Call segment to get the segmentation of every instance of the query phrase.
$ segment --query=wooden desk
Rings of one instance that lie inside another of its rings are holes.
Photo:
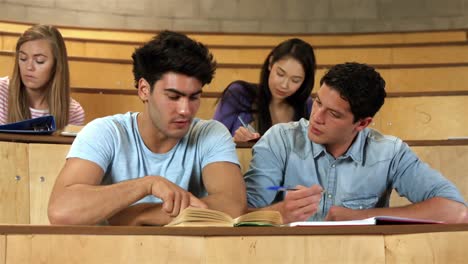
[[[228,228],[223,227],[201,228],[128,227],[90,226],[50,226],[8,225],[0,226],[0,264],[41,263],[223,263],[388,263],[464,263],[468,257],[466,246],[468,239],[468,225],[464,225],[421,225],[375,226],[321,227],[250,227]]]
[[[70,145],[73,141],[74,137],[28,135],[0,133],[0,192],[1,196],[0,211],[0,224],[49,224],[47,213],[47,207],[49,196],[56,178],[65,161]],[[466,160],[468,156],[468,140],[432,140],[406,141],[422,160],[428,162],[431,166],[440,171],[458,187],[464,197],[468,197],[468,181],[464,172],[468,170],[468,164]],[[237,143],[237,151],[243,173],[247,170],[252,155],[251,150],[253,143]],[[407,200],[396,195],[392,195],[391,205],[396,206],[408,204]]]

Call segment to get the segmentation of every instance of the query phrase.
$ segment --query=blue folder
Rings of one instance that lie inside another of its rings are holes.
[[[4,125],[0,125],[0,132],[9,133],[35,134],[53,134],[56,130],[55,118],[51,114],[46,116],[39,117],[37,118],[29,119],[13,123],[6,124]]]

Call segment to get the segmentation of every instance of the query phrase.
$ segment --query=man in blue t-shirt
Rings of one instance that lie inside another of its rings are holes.
[[[303,120],[272,126],[253,148],[253,157],[250,167],[245,176],[249,207],[275,209],[282,213],[284,222],[332,220],[349,220],[369,218],[378,215],[400,216],[438,220],[449,222],[468,222],[467,209],[464,199],[456,187],[439,173],[420,160],[401,139],[384,135],[368,127],[374,116],[383,104],[385,96],[385,81],[373,68],[364,64],[346,63],[333,66],[321,80],[321,86],[317,93],[309,121]],[[414,203],[408,206],[388,208],[390,195],[393,189]],[[285,192],[276,186],[281,186],[297,189]]]
[[[185,208],[191,206],[221,210],[235,217],[243,213],[246,208],[245,185],[241,174],[234,143],[229,132],[221,123],[194,118],[199,107],[203,85],[211,82],[217,65],[206,46],[178,33],[164,31],[133,53],[133,71],[138,94],[144,105],[144,111],[140,113],[127,113],[96,119],[83,128],[74,141],[68,154],[66,162],[57,179],[50,198],[48,212],[51,224],[94,224],[106,222],[117,225],[163,225],[168,223]]]

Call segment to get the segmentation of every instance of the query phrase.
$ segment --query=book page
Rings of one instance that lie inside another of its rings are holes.
[[[223,212],[215,210],[202,208],[188,207],[183,210],[175,219],[165,226],[227,226],[233,226],[233,219],[227,214]]]
[[[358,225],[385,225],[408,224],[439,224],[444,222],[432,220],[421,219],[400,217],[390,216],[377,216],[369,218],[360,220],[338,221],[313,221],[295,222],[285,225],[288,226],[337,226]]]
[[[360,220],[337,221],[309,221],[293,222],[289,224],[285,225],[288,226],[292,226],[290,227],[297,226],[336,226],[367,225],[375,225],[376,221],[374,217],[373,217],[369,218]]]
[[[280,225],[283,223],[281,214],[277,211],[269,210],[258,210],[260,211],[255,211],[242,215],[235,219],[234,218],[234,223],[237,225]]]

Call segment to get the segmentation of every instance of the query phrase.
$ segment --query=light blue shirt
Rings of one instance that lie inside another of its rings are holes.
[[[198,197],[204,197],[206,193],[202,178],[202,169],[207,165],[214,162],[228,162],[239,164],[234,143],[228,130],[221,123],[211,120],[194,119],[188,132],[169,152],[161,154],[154,153],[146,147],[140,135],[137,124],[137,113],[125,113],[93,120],[79,132],[70,149],[67,158],[76,157],[94,162],[102,168],[105,173],[102,184],[109,184],[143,177],[149,175],[157,175],[162,176]],[[148,196],[138,202],[161,202],[161,200],[153,196]]]
[[[315,221],[323,220],[332,205],[341,206],[352,209],[364,209],[380,207],[388,207],[391,192],[394,188],[400,195],[415,203],[434,197],[442,197],[463,203],[463,198],[455,186],[438,172],[419,159],[406,143],[396,137],[384,135],[375,130],[367,128],[360,132],[346,153],[336,159],[326,151],[323,145],[317,144],[310,141],[307,135],[309,122],[304,118],[299,121],[275,125],[261,138],[253,148],[253,159],[245,176],[249,206],[258,208],[267,206],[283,199],[285,192],[277,192],[265,189],[269,186],[283,185],[293,187],[297,185],[310,186],[317,184],[321,185],[326,192],[322,198],[317,213],[308,220]]]

